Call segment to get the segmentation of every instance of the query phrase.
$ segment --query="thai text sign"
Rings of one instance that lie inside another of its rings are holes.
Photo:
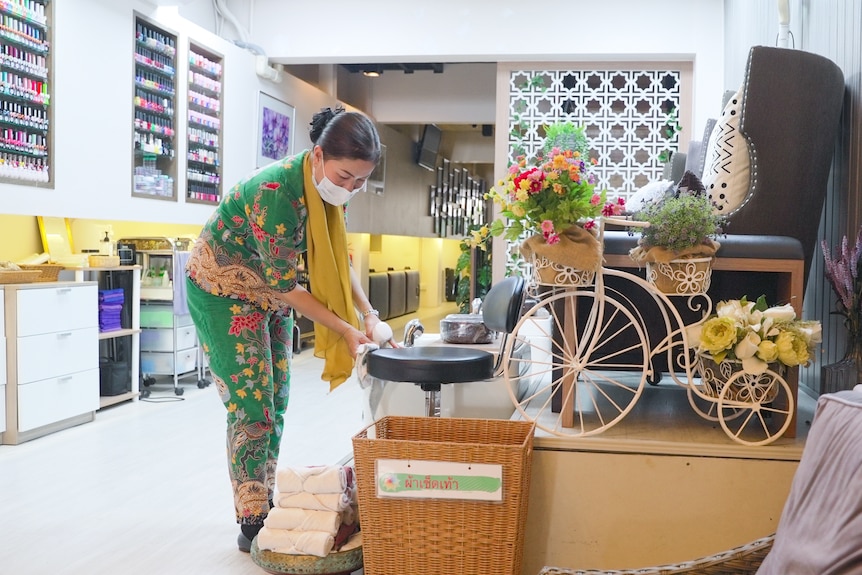
[[[484,464],[457,462],[413,460],[379,459],[376,464],[377,497],[428,499],[450,499],[502,502],[502,464]]]

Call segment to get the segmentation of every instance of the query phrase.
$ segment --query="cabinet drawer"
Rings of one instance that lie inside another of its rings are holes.
[[[171,352],[142,352],[140,363],[142,373],[150,375],[155,374],[174,374],[174,354]],[[193,371],[197,366],[197,348],[186,350],[178,351],[176,355],[176,373],[180,374]]]
[[[4,290],[0,288],[0,338],[5,337],[5,299],[4,301],[5,294]],[[5,348],[0,348],[1,352],[5,353]]]
[[[169,328],[175,325],[179,327],[191,326],[193,323],[190,315],[186,314],[176,316],[176,320],[174,317],[172,304],[163,305],[157,304],[142,304],[140,307],[140,324],[142,328]]]
[[[99,370],[97,368],[87,371],[33,382],[18,386],[18,431],[26,431],[89,412],[95,412],[99,407]]]
[[[0,385],[0,433],[3,433],[6,429],[6,385]]]
[[[140,346],[142,351],[152,351],[161,352],[177,350],[183,350],[196,347],[196,330],[194,326],[187,326],[174,329],[159,329],[151,328],[142,330],[140,338]],[[173,333],[176,332],[176,347],[174,347],[174,343]]]
[[[18,384],[22,384],[92,369],[98,369],[98,327],[54,333],[17,338],[17,362]]]
[[[17,335],[21,337],[98,326],[98,298],[96,285],[84,285],[76,286],[63,285],[55,287],[32,289],[17,289]]]
[[[7,362],[6,353],[6,339],[0,335],[0,385],[7,383],[6,378],[6,366]]]

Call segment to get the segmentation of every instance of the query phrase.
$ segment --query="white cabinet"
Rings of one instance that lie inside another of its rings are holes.
[[[4,291],[0,285],[0,438],[6,427],[6,347],[4,309]]]
[[[53,282],[4,286],[4,296],[6,352],[6,427],[3,437],[3,443],[16,444],[68,427],[90,421],[99,407],[98,308],[97,285],[93,282]]]
[[[140,317],[141,267],[137,265],[123,265],[111,267],[74,268],[76,281],[95,281],[100,289],[108,290],[122,288],[124,292],[123,310],[121,328],[99,332],[100,406],[102,408],[136,398],[139,394],[140,370]]]

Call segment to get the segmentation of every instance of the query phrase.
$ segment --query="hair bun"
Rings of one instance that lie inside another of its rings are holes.
[[[337,106],[334,110],[329,107],[322,108],[319,112],[314,114],[310,125],[310,138],[312,143],[316,143],[325,128],[335,116],[345,111],[345,109],[341,106]]]

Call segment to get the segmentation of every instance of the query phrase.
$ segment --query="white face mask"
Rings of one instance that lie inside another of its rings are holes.
[[[319,183],[315,181],[315,186],[322,200],[332,205],[339,206],[344,204],[352,198],[356,194],[366,189],[367,182],[364,182],[361,187],[351,191],[337,185],[326,177],[324,161],[321,159],[321,165],[324,172],[322,180]]]

